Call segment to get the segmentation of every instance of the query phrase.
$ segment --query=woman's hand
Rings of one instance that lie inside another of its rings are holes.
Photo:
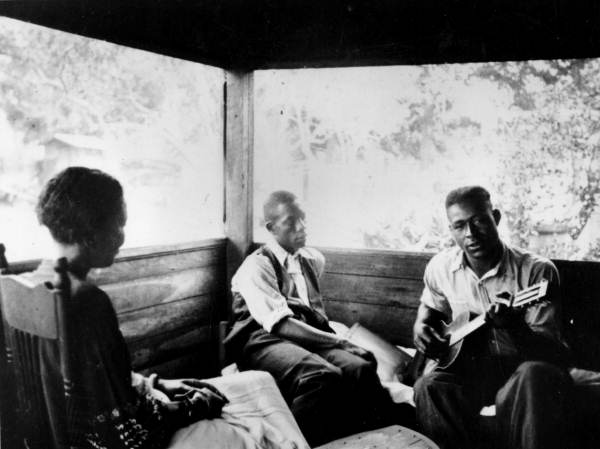
[[[194,422],[203,419],[212,419],[220,416],[223,408],[228,401],[223,395],[213,389],[203,387],[201,388],[188,390],[185,394],[176,394],[177,400],[161,401],[164,406],[172,413],[178,413],[185,417],[186,422]]]
[[[208,419],[212,419],[220,416],[223,408],[229,401],[217,390],[204,387],[188,393],[185,400],[189,402],[188,406],[188,410],[189,417],[193,420]]]
[[[185,397],[191,397],[189,395],[204,389],[210,391],[225,404],[229,402],[227,398],[215,387],[209,383],[201,381],[202,380],[191,378],[185,379],[158,379],[156,383],[156,388],[169,396],[172,400],[179,400]]]

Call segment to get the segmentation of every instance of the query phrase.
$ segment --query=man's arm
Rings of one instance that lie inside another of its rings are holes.
[[[368,351],[355,345],[344,338],[339,337],[335,334],[325,332],[315,328],[299,320],[290,317],[279,322],[272,330],[273,334],[291,341],[305,348],[315,350],[319,349],[338,348],[343,349],[353,354],[372,362],[376,362],[374,356]]]
[[[280,292],[275,272],[270,262],[265,256],[252,255],[247,257],[232,279],[232,292],[237,292],[242,296],[252,318],[268,332],[284,318],[294,316],[287,303],[287,299]]]
[[[279,290],[275,273],[271,264],[266,258],[256,257],[245,262],[234,278],[233,289],[241,294],[245,301],[252,316],[266,331],[287,339],[299,345],[313,350],[338,347],[370,360],[373,359],[368,352],[333,334],[325,332],[294,318],[285,298]]]
[[[448,321],[450,309],[446,296],[442,290],[438,287],[438,283],[440,275],[440,270],[438,266],[439,260],[435,257],[427,264],[424,275],[424,288],[420,300],[420,304],[415,322],[413,328],[414,343],[417,350],[430,358],[438,358],[447,352],[449,340],[441,335],[441,321]]]
[[[342,346],[345,340],[334,334],[322,331],[299,320],[290,317],[281,321],[272,329],[272,333],[280,337],[287,339],[307,348],[322,349]]]
[[[544,279],[549,282],[547,293],[544,299],[540,303],[521,311],[513,311],[504,305],[494,304],[488,313],[488,318],[495,327],[509,329],[511,333],[519,343],[522,351],[528,359],[539,359],[561,364],[567,363],[569,358],[569,350],[562,338],[561,331],[561,298],[558,271],[550,261],[536,263],[531,271],[529,284],[532,285]]]

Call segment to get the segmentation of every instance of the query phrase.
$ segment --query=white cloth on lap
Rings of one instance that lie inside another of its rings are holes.
[[[279,391],[271,375],[262,371],[246,371],[243,372],[207,380],[221,391],[230,401],[224,408],[221,418],[200,421],[177,431],[173,437],[168,449],[195,449],[204,448],[239,449],[310,449],[294,418]]]

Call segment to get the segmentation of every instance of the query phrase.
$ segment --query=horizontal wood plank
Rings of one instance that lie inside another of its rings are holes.
[[[185,300],[175,301],[120,314],[118,316],[120,327],[125,338],[129,341],[148,337],[188,327],[192,325],[209,325],[213,323],[218,323],[219,318],[216,316],[217,304],[225,299],[222,293],[215,293],[183,299]]]
[[[93,270],[90,274],[90,279],[99,285],[103,285],[128,281],[143,278],[159,276],[196,268],[211,266],[224,267],[225,261],[225,250],[224,246],[211,247],[178,253],[154,254],[141,258],[127,258],[118,261],[109,268],[99,269]]]
[[[216,267],[210,266],[181,271],[160,276],[144,278],[103,286],[104,291],[110,296],[117,313],[122,313],[139,309],[181,300],[186,298],[224,291],[224,267]]]
[[[321,286],[324,298],[379,305],[389,307],[416,308],[423,289],[423,284],[422,280],[374,277],[345,274],[325,273],[322,278]]]
[[[145,375],[149,375],[151,373],[155,373],[164,378],[180,378],[191,377],[200,379],[213,377],[218,374],[218,361],[216,347],[212,344],[203,344],[190,353],[141,369],[140,372]]]
[[[177,254],[182,254],[188,252],[194,252],[206,250],[213,248],[219,251],[224,251],[226,240],[225,238],[214,238],[197,241],[176,244],[149,246],[122,249],[116,259],[114,265],[104,270],[110,272],[115,265],[120,263],[138,259],[144,260],[153,257],[160,257]],[[35,270],[41,261],[40,259],[30,259],[32,260],[14,261],[9,260],[9,271],[13,274],[17,274]],[[94,271],[90,275],[90,279],[94,278]]]
[[[330,319],[342,322],[349,326],[358,322],[392,343],[408,347],[413,347],[412,329],[423,288],[423,276],[425,268],[433,254],[417,253],[402,253],[390,251],[356,250],[321,248],[327,262],[321,285],[327,313]]]
[[[330,320],[338,321],[350,326],[357,322],[394,344],[410,347],[414,346],[412,342],[412,328],[416,315],[416,309],[391,309],[390,307],[371,304],[362,304],[353,302],[332,300],[327,300],[325,304],[326,311]]]
[[[175,243],[159,245],[151,245],[139,247],[124,248],[120,250],[116,261],[135,258],[145,258],[149,255],[157,255],[159,256],[178,253],[191,252],[212,247],[224,247],[226,243],[226,237],[217,237],[194,241],[190,241],[179,243]]]
[[[141,339],[136,339],[129,344],[129,348],[133,366],[137,369],[141,369],[149,366],[156,365],[168,360],[185,355],[194,351],[199,351],[200,347],[204,345],[214,343],[215,328],[211,324],[199,326],[194,325],[188,328],[178,328],[173,331]]]
[[[426,265],[433,255],[429,253],[412,253],[388,251],[382,251],[351,249],[344,249],[320,248],[326,259],[325,271],[329,273],[352,274],[364,276],[384,277],[414,279],[422,279]]]

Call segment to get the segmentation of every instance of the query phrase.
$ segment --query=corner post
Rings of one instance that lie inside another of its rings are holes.
[[[231,307],[231,296],[230,292],[231,278],[243,260],[252,242],[253,212],[253,72],[246,72],[228,71],[226,75],[225,96],[225,232],[227,239],[226,259],[227,263],[226,291],[228,299],[226,303],[227,309],[223,316],[229,318]]]

